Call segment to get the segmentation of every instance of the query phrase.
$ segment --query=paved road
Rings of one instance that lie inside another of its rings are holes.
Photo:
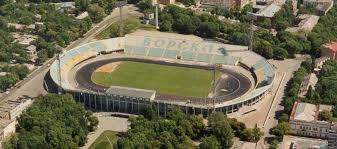
[[[44,65],[40,66],[22,81],[16,84],[16,87],[9,90],[10,93],[7,95],[3,95],[0,99],[0,104],[4,103],[3,102],[11,99],[15,99],[22,96],[36,97],[36,96],[47,93],[43,86],[43,82],[45,74],[48,72],[50,64],[57,58],[55,57],[46,62]],[[84,37],[77,40],[73,42],[68,46],[63,50],[69,50],[82,44],[89,42],[94,39],[97,34],[98,34],[106,28],[111,24],[118,21],[119,19],[119,9],[115,9],[110,15],[104,18],[104,20],[97,24],[90,30],[84,35]],[[123,7],[123,9],[122,14],[124,18],[126,18],[130,16],[137,16],[141,15],[137,10],[137,8],[132,5],[127,5],[129,6]]]
[[[270,113],[268,116],[265,127],[263,128],[264,134],[263,138],[267,138],[273,136],[269,133],[271,128],[275,127],[278,123],[277,116],[277,114],[283,110],[283,106],[281,104],[282,101],[285,93],[284,93],[287,82],[292,78],[293,74],[293,72],[297,70],[300,66],[301,62],[306,59],[305,58],[305,57],[301,55],[294,59],[289,59],[282,61],[272,60],[270,61],[277,69],[279,75],[281,75],[285,72],[285,75],[282,82],[281,83],[278,93],[276,95],[275,100],[271,108]],[[261,140],[258,144],[256,148],[263,149],[263,148],[267,148],[264,144],[263,140]]]

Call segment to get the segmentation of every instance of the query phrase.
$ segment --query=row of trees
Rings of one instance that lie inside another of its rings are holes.
[[[288,83],[286,87],[284,100],[282,102],[283,107],[284,105],[284,110],[282,114],[278,119],[278,125],[275,127],[271,129],[271,134],[275,135],[276,137],[272,139],[271,140],[270,144],[270,149],[277,149],[278,147],[279,142],[283,140],[283,136],[289,134],[291,130],[291,128],[289,122],[289,116],[291,112],[294,103],[299,100],[298,94],[300,89],[301,84],[306,76],[313,70],[313,61],[311,58],[307,58],[306,60],[302,62],[300,68],[296,71],[294,72],[293,77]]]
[[[319,76],[318,75],[319,80],[314,90],[310,87],[308,91],[306,97],[303,101],[316,104],[321,104],[334,105],[335,107],[333,113],[334,116],[337,116],[337,91],[336,93],[337,87],[337,62],[334,60],[330,60],[326,62],[325,62],[322,69],[321,70]],[[324,114],[323,119],[330,119],[329,116],[325,116],[328,114]]]
[[[159,17],[160,23],[160,31],[173,31],[184,34],[194,34],[206,38],[221,38],[230,43],[242,45],[249,45],[249,21],[244,21],[236,23],[220,22],[215,16],[207,14],[197,14],[191,10],[187,9],[183,9],[176,6],[168,6],[161,12]],[[306,38],[285,31],[281,31],[275,36],[266,29],[260,27],[254,34],[254,51],[267,58],[283,59],[289,57],[294,57],[295,54],[302,53],[309,53],[311,49],[311,43]],[[284,24],[285,21],[289,24],[294,21],[294,17],[292,14],[292,9],[288,8],[289,2],[283,8],[276,16],[279,23],[274,23],[278,26],[277,24]],[[251,9],[248,5],[240,14],[235,15],[243,20],[248,20],[247,15],[242,15]],[[213,13],[220,14],[225,10],[219,8],[215,8]],[[288,18],[289,16],[293,17]],[[283,26],[282,30],[284,30]]]
[[[290,114],[291,111],[294,103],[299,98],[298,95],[300,88],[301,84],[306,76],[312,71],[312,63],[313,65],[312,59],[308,59],[303,62],[302,62],[301,66],[298,70],[294,72],[293,77],[288,83],[286,87],[285,96],[282,104],[284,107],[284,112],[288,114]]]
[[[244,123],[239,122],[235,119],[226,118],[224,114],[219,112],[215,112],[208,117],[208,125],[206,126],[203,121],[203,117],[194,115],[186,115],[177,109],[173,109],[168,115],[167,119],[157,118],[149,116],[141,116],[128,119],[131,123],[130,128],[122,138],[117,143],[116,147],[121,148],[197,148],[193,140],[201,141],[199,148],[203,149],[216,148],[230,148],[233,144],[233,137],[237,136],[248,141],[257,142],[263,134],[259,128],[247,129]]]
[[[49,95],[39,97],[35,100],[34,104],[21,114],[21,115],[18,119],[17,129],[15,135],[13,136],[3,144],[5,149],[24,148],[77,148],[84,145],[87,139],[86,137],[88,133],[96,128],[99,120],[90,112],[85,110],[83,106],[75,102],[71,95],[65,95],[47,94]]]
[[[308,39],[310,42],[311,40],[312,48],[316,50],[317,49],[323,44],[337,39],[337,29],[336,31],[337,25],[337,5],[334,5],[327,14],[328,15],[322,16],[321,16],[319,21],[316,25],[312,32],[309,34]]]

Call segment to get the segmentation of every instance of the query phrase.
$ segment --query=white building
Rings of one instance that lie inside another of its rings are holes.
[[[14,120],[0,119],[0,148],[3,148],[1,147],[2,143],[6,137],[11,135],[11,134],[15,132],[16,128],[16,126],[15,128],[16,122]]]
[[[5,104],[0,105],[0,118],[2,119],[15,120],[17,116],[19,116],[26,108],[32,104],[33,100],[29,98],[20,98],[16,100],[9,100],[4,103]]]
[[[316,105],[307,103],[295,102],[291,113],[289,122],[291,127],[291,133],[297,135],[307,137],[311,137],[324,139],[328,139],[328,143],[329,149],[336,149],[337,143],[337,124],[333,122],[323,121],[319,120],[319,113],[323,111],[324,110],[330,111],[332,110],[332,106],[326,105]]]

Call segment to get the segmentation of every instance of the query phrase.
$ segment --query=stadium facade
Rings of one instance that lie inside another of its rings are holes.
[[[247,106],[251,106],[262,100],[268,93],[271,90],[275,76],[274,67],[259,55],[251,51],[245,46],[229,45],[203,39],[193,36],[182,35],[169,33],[145,32],[146,36],[142,32],[142,36],[136,33],[122,37],[114,38],[92,42],[72,49],[59,56],[59,59],[52,64],[50,70],[50,75],[54,83],[65,93],[72,94],[76,101],[82,103],[87,107],[99,111],[106,111],[138,114],[150,106],[155,107],[159,115],[166,116],[167,111],[173,107],[177,107],[190,114],[202,114],[206,116],[213,111],[221,111],[225,113],[231,113],[236,112],[241,108]],[[179,63],[183,64],[212,66],[215,65],[222,67],[230,66],[233,67],[241,67],[250,72],[254,80],[253,87],[243,95],[230,100],[225,99],[221,96],[213,98],[206,98],[199,100],[188,99],[182,100],[178,100],[171,96],[167,97],[163,97],[152,90],[147,90],[113,86],[106,90],[102,90],[82,87],[75,83],[70,76],[70,72],[74,71],[73,68],[86,61],[95,59],[99,55],[109,55],[113,58],[122,58],[152,60],[154,59],[158,61]]]

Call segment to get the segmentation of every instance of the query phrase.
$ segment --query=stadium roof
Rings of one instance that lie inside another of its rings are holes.
[[[134,88],[127,87],[115,86],[111,86],[106,92],[106,93],[111,94],[124,96],[128,96],[138,98],[144,98],[152,100],[154,99],[156,93],[157,92],[153,90],[149,90]]]

